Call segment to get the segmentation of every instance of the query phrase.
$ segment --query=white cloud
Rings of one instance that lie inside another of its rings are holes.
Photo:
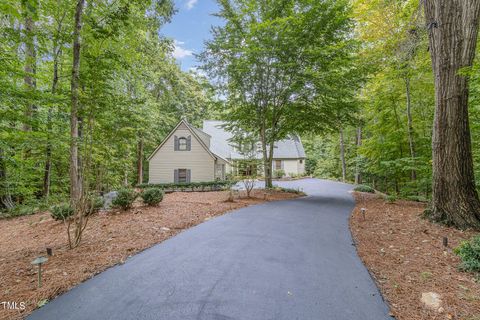
[[[185,43],[180,41],[174,40],[174,49],[173,56],[178,59],[181,59],[193,55],[193,51],[184,48],[181,46]]]
[[[189,10],[193,8],[196,4],[199,1],[197,0],[188,0],[186,4],[186,8]]]

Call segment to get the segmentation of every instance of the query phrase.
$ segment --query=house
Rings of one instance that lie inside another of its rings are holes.
[[[149,157],[149,183],[195,182],[212,181],[217,179],[224,180],[227,174],[232,173],[235,168],[235,162],[244,158],[231,143],[232,134],[223,128],[224,122],[207,120],[203,122],[203,129],[198,129],[184,120],[181,120]],[[273,170],[283,170],[287,176],[303,174],[305,170],[305,153],[300,138],[295,135],[289,138],[276,142],[274,147],[273,164]],[[256,157],[261,158],[261,154],[257,153]]]

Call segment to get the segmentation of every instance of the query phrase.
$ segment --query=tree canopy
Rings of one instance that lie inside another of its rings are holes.
[[[92,190],[107,191],[125,184],[131,185],[137,182],[136,164],[152,151],[175,122],[184,116],[193,123],[198,123],[207,116],[213,116],[212,107],[216,102],[214,91],[207,79],[195,73],[182,71],[172,56],[173,40],[159,36],[159,29],[169,21],[174,13],[173,3],[168,0],[136,1],[100,1],[86,2],[82,18],[79,82],[79,154],[89,154],[90,160],[88,175]],[[0,184],[1,208],[18,207],[42,199],[55,202],[66,197],[69,186],[69,147],[70,139],[69,116],[71,109],[70,97],[74,20],[76,1],[38,0],[6,0],[0,6]],[[140,140],[143,150],[138,160]]]
[[[353,22],[350,18],[350,7],[347,1],[283,1],[265,1],[243,0],[239,1],[219,0],[221,10],[217,15],[225,20],[225,25],[213,28],[213,40],[206,42],[206,48],[200,57],[204,68],[226,96],[227,106],[222,115],[230,121],[230,127],[238,127],[257,136],[262,144],[267,187],[271,185],[271,166],[274,142],[294,133],[313,132],[335,127],[342,118],[347,118],[354,106],[355,89],[358,84],[358,73],[355,67],[356,41],[352,38]]]
[[[260,0],[218,0],[220,26],[215,26],[198,59],[207,76],[181,70],[172,55],[175,42],[162,36],[160,30],[176,13],[172,0],[94,0],[3,0],[0,7],[0,209],[13,215],[24,208],[67,199],[77,176],[85,188],[96,193],[144,182],[144,160],[177,121],[183,118],[196,125],[209,118],[225,120],[231,132],[247,132],[250,139],[260,141],[267,187],[272,185],[272,161],[275,142],[292,135],[301,135],[307,152],[306,171],[314,176],[368,184],[381,191],[399,197],[432,202],[431,217],[435,220],[463,227],[480,225],[478,190],[480,171],[480,130],[478,36],[479,4],[473,0],[448,2],[448,11],[435,0]]]

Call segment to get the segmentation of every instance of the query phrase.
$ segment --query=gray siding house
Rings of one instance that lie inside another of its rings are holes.
[[[207,120],[203,122],[203,129],[198,129],[184,120],[181,120],[170,133],[148,158],[149,164],[149,183],[195,182],[210,181],[218,179],[222,180],[233,170],[235,161],[244,159],[242,155],[238,153],[231,143],[232,134],[223,129],[224,122]],[[283,170],[287,176],[303,174],[305,170],[305,153],[300,139],[297,135],[277,142],[274,147],[273,170]],[[258,153],[259,159],[262,154]]]

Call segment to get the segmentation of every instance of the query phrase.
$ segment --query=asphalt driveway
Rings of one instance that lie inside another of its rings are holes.
[[[28,319],[110,319],[114,320],[157,319],[212,319],[225,320],[229,319],[262,320],[266,319],[305,320],[366,320],[389,319],[388,310],[370,276],[357,255],[348,226],[348,218],[354,206],[354,201],[349,193],[350,185],[315,179],[308,179],[282,183],[286,187],[301,187],[309,196],[299,199],[273,202],[244,208],[211,220],[190,229],[127,260],[125,264],[111,268],[67,292],[33,313]]]

